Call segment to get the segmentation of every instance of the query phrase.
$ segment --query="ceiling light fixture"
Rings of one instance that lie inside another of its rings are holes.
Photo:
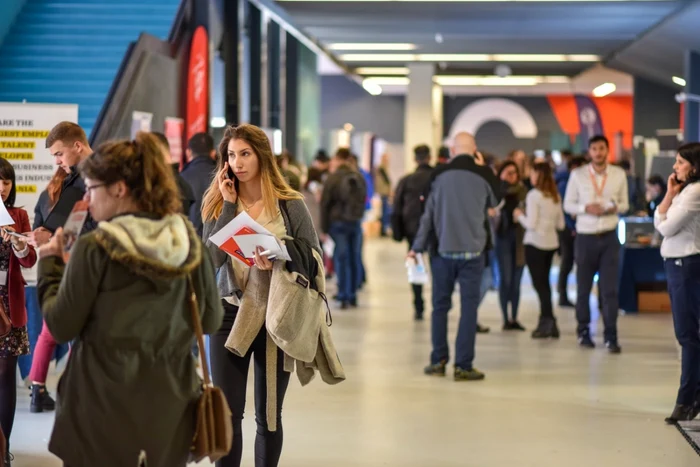
[[[416,61],[416,54],[346,54],[339,56],[339,59],[345,62],[411,62]]]
[[[370,94],[374,96],[376,96],[380,95],[383,91],[381,87],[377,84],[367,79],[365,79],[362,84],[363,88]]]
[[[328,46],[329,50],[342,51],[354,51],[352,50],[361,51],[407,51],[414,50],[417,48],[415,44],[405,43],[333,43]]]
[[[356,73],[360,75],[406,75],[409,73],[409,69],[406,67],[360,67],[355,70]]]
[[[673,75],[672,81],[676,84],[680,86],[685,86],[686,84],[686,80],[680,77],[674,76]]]
[[[226,126],[226,122],[225,118],[221,117],[212,117],[210,122],[210,126],[213,128],[223,128]]]
[[[536,77],[526,76],[511,76],[507,77],[489,76],[435,76],[435,82],[443,86],[535,86],[539,81]]]
[[[488,54],[346,54],[339,57],[342,61],[349,62],[461,62],[500,62],[504,61],[515,62],[556,62],[560,61],[567,62],[596,62],[600,60],[600,56],[588,54],[499,54],[492,55]]]
[[[526,75],[502,77],[494,75],[439,75],[434,77],[434,83],[444,86],[533,86],[539,84],[570,84],[570,79],[566,76],[536,76]],[[373,76],[365,79],[364,82],[370,84],[380,86],[396,86],[407,85],[411,82],[409,76],[396,76],[392,77],[388,76]]]
[[[552,62],[567,61],[566,55],[560,54],[495,54],[493,57],[495,61],[504,62]]]
[[[603,97],[610,94],[616,90],[616,84],[607,82],[595,88],[592,92],[593,96],[598,97]]]
[[[378,86],[383,85],[389,86],[404,85],[408,85],[410,82],[410,78],[406,76],[401,77],[397,76],[393,77],[370,77],[365,79],[362,83],[367,83]]]
[[[640,0],[276,0],[280,2],[313,2],[336,3],[369,2],[426,2],[424,3],[441,2],[470,3],[477,2],[502,3],[527,2],[559,2],[563,3],[584,2],[611,2],[622,3],[627,2],[638,1]],[[660,0],[663,2],[669,2],[672,0]]]
[[[491,61],[489,55],[485,54],[417,54],[417,61],[428,62],[448,62],[452,61],[459,62],[482,62]]]

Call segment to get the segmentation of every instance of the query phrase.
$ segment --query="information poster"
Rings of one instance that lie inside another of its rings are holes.
[[[154,114],[146,112],[138,111],[133,111],[132,115],[131,138],[133,140],[138,132],[151,132],[153,115]]]
[[[41,193],[46,187],[53,176],[57,168],[55,160],[45,146],[45,141],[48,134],[55,125],[63,121],[78,122],[78,106],[71,104],[0,103],[0,157],[4,158],[13,164],[16,174],[17,193],[16,206],[24,208],[29,215],[31,223],[34,213],[34,209]]]
[[[170,145],[171,163],[174,164],[179,164],[183,166],[189,161],[185,159],[183,147],[184,120],[180,118],[166,117],[164,124],[164,133]]]

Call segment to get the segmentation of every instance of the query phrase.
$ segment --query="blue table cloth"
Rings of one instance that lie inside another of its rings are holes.
[[[622,246],[620,252],[619,275],[619,307],[626,312],[638,312],[637,293],[637,285],[641,283],[647,284],[658,283],[666,284],[666,277],[664,266],[659,247],[649,247],[635,248]]]

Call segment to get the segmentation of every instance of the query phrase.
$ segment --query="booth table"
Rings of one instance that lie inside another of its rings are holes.
[[[665,290],[666,278],[663,259],[660,254],[660,248],[656,246],[627,246],[623,245],[620,250],[619,271],[619,308],[629,313],[639,312],[638,295],[638,289],[653,286],[655,290]]]

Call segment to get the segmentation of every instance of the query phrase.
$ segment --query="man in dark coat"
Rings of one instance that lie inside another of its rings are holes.
[[[414,148],[415,160],[418,165],[416,171],[406,176],[399,181],[395,193],[393,210],[391,220],[394,240],[399,242],[407,238],[410,248],[418,231],[421,216],[423,212],[423,196],[429,186],[433,169],[430,164],[431,159],[430,148],[426,145],[419,145]],[[415,320],[423,320],[424,309],[423,284],[412,284],[414,298]]]
[[[182,171],[181,176],[190,186],[193,192],[194,200],[189,212],[189,217],[197,232],[200,238],[202,234],[203,224],[201,216],[201,207],[203,198],[205,193],[211,184],[216,170],[216,151],[213,138],[208,133],[196,133],[188,142],[187,154],[190,161],[186,168]]]

